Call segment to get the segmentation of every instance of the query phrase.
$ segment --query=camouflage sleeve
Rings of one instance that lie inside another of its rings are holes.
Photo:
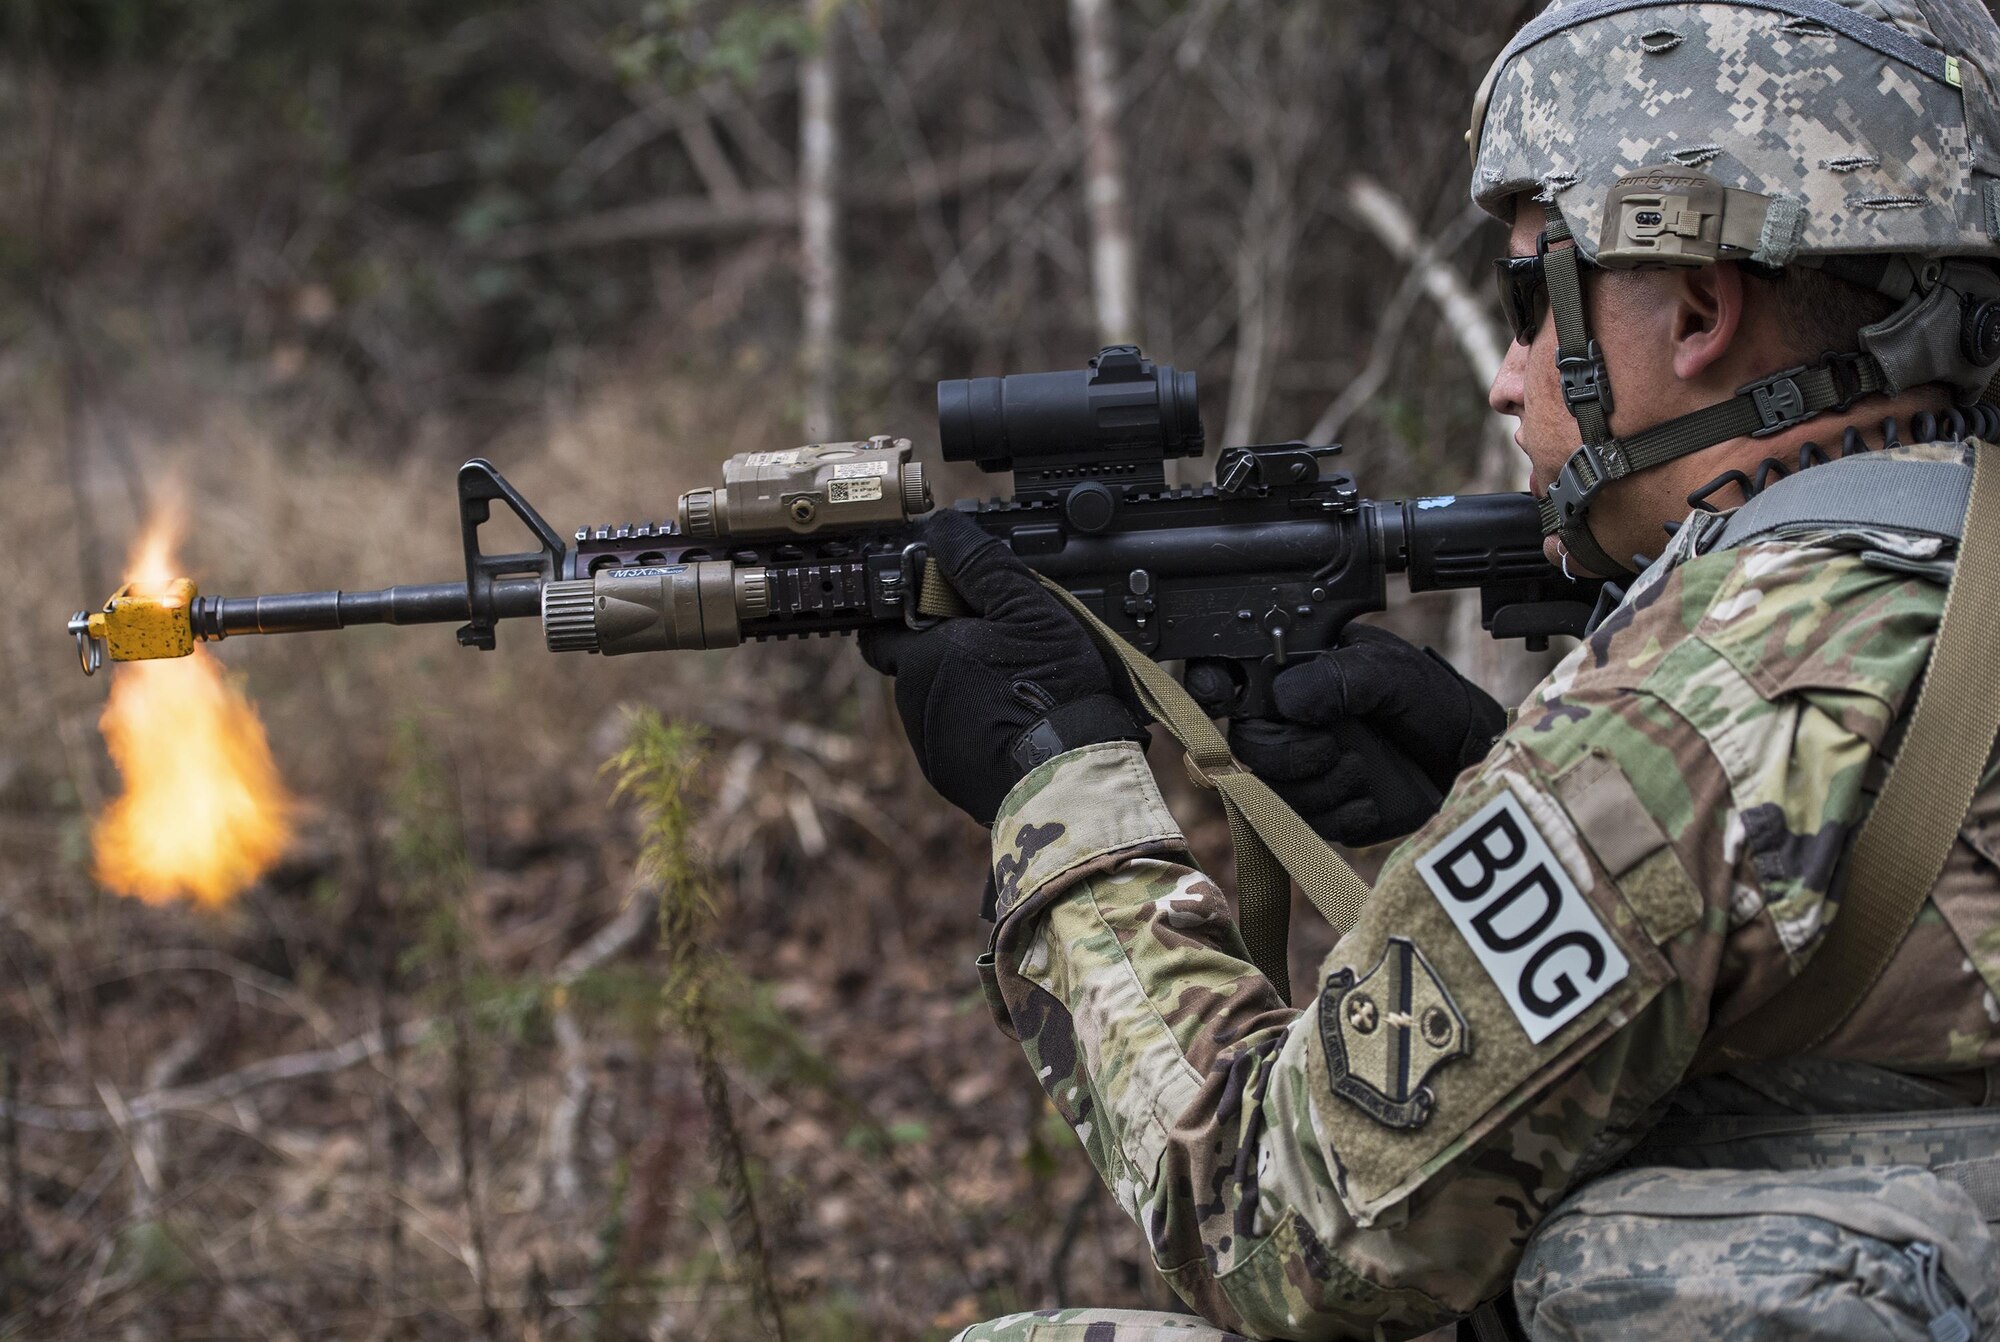
[[[1493,755],[1461,779],[1440,815],[1392,857],[1362,918],[1325,960],[1315,1001],[1296,1013],[1249,966],[1221,890],[1193,866],[1140,753],[1127,743],[1093,747],[1045,763],[1011,794],[993,828],[1000,916],[988,968],[999,1011],[1176,1290],[1212,1321],[1253,1337],[1332,1338],[1428,1328],[1504,1290],[1529,1234],[1572,1183],[1628,1150],[1685,1072],[1714,1013],[1733,1015],[1770,992],[1811,953],[1835,864],[1862,804],[1861,777],[1907,690],[1936,617],[1935,584],[1824,550],[1777,544],[1689,562],[1643,589],[1532,696]]]

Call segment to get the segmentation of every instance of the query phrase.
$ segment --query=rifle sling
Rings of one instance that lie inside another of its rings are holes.
[[[1371,891],[1355,871],[1264,783],[1232,757],[1223,734],[1181,685],[1159,665],[1112,630],[1079,599],[1048,578],[1037,578],[1085,624],[1105,650],[1115,655],[1128,674],[1142,704],[1184,750],[1187,770],[1196,782],[1219,792],[1228,818],[1236,861],[1239,925],[1250,960],[1288,1003],[1291,999],[1288,966],[1291,879],[1295,879],[1316,911],[1341,935],[1354,924]],[[968,612],[934,562],[925,563],[918,611],[927,616],[948,617]]]
[[[2000,663],[2000,449],[1975,447],[1972,482],[1956,564],[1928,666],[1899,752],[1851,850],[1845,893],[1822,944],[1798,975],[1752,1012],[1711,1037],[1695,1060],[1694,1071],[1714,1071],[1756,1060],[1805,1052],[1832,1036],[1874,985],[1915,921],[1948,858],[2000,729],[2000,696],[1992,689],[1992,668]]]

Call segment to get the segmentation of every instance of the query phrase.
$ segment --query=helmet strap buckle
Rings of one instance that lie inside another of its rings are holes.
[[[1558,358],[1557,365],[1565,401],[1572,409],[1581,404],[1598,403],[1607,419],[1614,409],[1607,368],[1598,341],[1588,340],[1584,354]]]
[[[1807,409],[1805,394],[1796,378],[1807,369],[1802,365],[1770,375],[1747,384],[1738,394],[1749,394],[1762,425],[1749,433],[1752,438],[1767,437],[1804,422],[1816,413]]]
[[[1547,497],[1554,506],[1558,530],[1566,529],[1580,522],[1596,497],[1610,481],[1626,474],[1624,458],[1615,446],[1583,443],[1572,453],[1548,488]]]

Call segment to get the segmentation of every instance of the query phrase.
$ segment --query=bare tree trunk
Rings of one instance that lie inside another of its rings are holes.
[[[801,73],[800,223],[804,287],[804,324],[802,358],[807,383],[804,431],[809,439],[820,440],[832,435],[836,423],[837,339],[841,301],[838,196],[839,149],[837,64],[832,49],[840,0],[803,0],[817,43],[804,55]]]
[[[1091,231],[1091,264],[1096,318],[1101,342],[1108,344],[1134,341],[1138,334],[1135,251],[1129,210],[1124,155],[1118,131],[1117,51],[1109,0],[1071,0],[1080,106],[1085,137],[1085,184]]]

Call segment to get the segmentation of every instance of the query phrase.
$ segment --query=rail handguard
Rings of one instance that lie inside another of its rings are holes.
[[[1169,488],[1164,462],[1203,451],[1195,379],[1122,346],[1107,348],[1085,370],[939,383],[940,428],[945,457],[1015,474],[1014,496],[956,505],[1156,661],[1185,661],[1187,688],[1216,716],[1270,714],[1270,677],[1291,659],[1333,646],[1350,619],[1386,607],[1388,574],[1404,574],[1410,591],[1478,588],[1487,630],[1542,646],[1549,635],[1581,633],[1599,585],[1565,579],[1544,560],[1537,505],[1528,494],[1484,494],[1397,501],[1363,500],[1350,476],[1332,468],[1339,448],[1290,443],[1224,449],[1212,485]],[[540,617],[550,650],[617,653],[734,646],[748,639],[826,636],[893,622],[919,626],[923,551],[910,523],[932,507],[928,485],[908,439],[881,437],[730,457],[720,486],[687,492],[670,520],[581,528],[567,544],[488,461],[472,459],[457,474],[465,580],[358,592],[331,591],[245,598],[199,596],[192,581],[121,589],[100,612],[80,612],[69,621],[87,674],[103,662],[186,655],[196,641],[375,624],[461,622],[460,644],[491,650],[499,620]],[[494,502],[505,503],[538,539],[539,550],[489,556],[479,541]]]

